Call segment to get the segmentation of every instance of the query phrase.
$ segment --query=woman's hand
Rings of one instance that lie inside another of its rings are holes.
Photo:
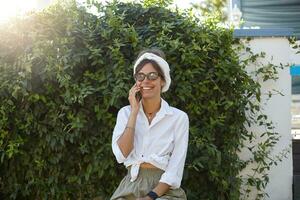
[[[139,103],[140,99],[137,99],[139,98],[135,95],[139,92],[140,92],[140,86],[136,84],[134,85],[132,85],[134,86],[130,89],[128,98],[131,108],[132,111],[138,112],[140,104]]]
[[[136,200],[151,200],[153,199],[148,196],[144,196],[146,197],[137,198]]]

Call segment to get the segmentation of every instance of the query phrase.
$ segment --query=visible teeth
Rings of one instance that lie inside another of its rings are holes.
[[[152,88],[146,87],[142,88],[148,90]]]

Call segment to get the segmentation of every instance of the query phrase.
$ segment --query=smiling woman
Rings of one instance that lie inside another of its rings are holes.
[[[25,0],[27,1],[19,0],[12,0],[8,1],[1,1],[0,4],[0,22],[6,21],[7,20],[12,17],[22,15],[28,12],[37,8],[37,0]]]

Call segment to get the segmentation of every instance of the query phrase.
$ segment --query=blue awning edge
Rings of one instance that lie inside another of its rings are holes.
[[[233,36],[236,38],[257,37],[291,37],[295,36],[293,29],[294,28],[264,28],[262,29],[234,29]]]
[[[300,76],[300,65],[292,65],[290,68],[290,75],[293,76]]]

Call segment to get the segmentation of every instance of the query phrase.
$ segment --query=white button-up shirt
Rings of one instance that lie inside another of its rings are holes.
[[[117,143],[118,140],[125,130],[131,110],[130,106],[126,106],[120,109],[118,113],[117,120],[113,133],[112,142],[112,149],[118,163],[123,163],[127,167],[131,166],[131,181],[135,181],[138,175],[140,164],[145,162],[151,164],[164,171],[161,177],[160,181],[169,185],[174,189],[180,187],[184,168],[188,144],[189,122],[187,114],[179,109],[169,106],[167,102],[162,99],[161,103],[161,107],[159,111],[153,119],[150,125],[149,124],[146,116],[141,105],[137,116],[134,139],[134,148],[126,158],[122,153]]]

